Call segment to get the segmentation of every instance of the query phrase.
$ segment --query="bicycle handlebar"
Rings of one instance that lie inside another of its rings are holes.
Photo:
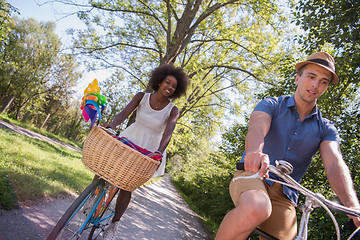
[[[340,211],[353,216],[360,217],[360,210],[352,209],[331,201],[327,200],[322,194],[313,192],[304,187],[290,176],[293,170],[293,166],[289,163],[283,160],[275,160],[276,166],[270,165],[268,171],[274,174],[284,180],[284,182],[275,179],[267,178],[266,179],[271,181],[276,182],[294,189],[298,191],[306,197],[306,201],[312,206],[317,203],[327,211],[333,222],[336,230],[337,239],[340,240],[340,230],[337,222],[333,214],[329,209],[330,208]],[[306,215],[304,221],[302,216],[299,232],[300,230],[299,236],[294,239],[307,239],[307,233],[306,233],[308,217],[309,212],[306,210],[302,213]],[[353,232],[349,239],[351,239],[360,229],[355,227],[353,220],[351,218],[348,222],[349,227]],[[251,176],[239,176],[234,178],[233,181],[235,181],[240,178],[253,178],[264,179],[264,177],[260,177],[258,172]],[[236,170],[245,170],[244,163],[238,162],[236,166]],[[304,213],[307,212],[307,214]],[[352,227],[349,226],[352,225]]]
[[[285,161],[281,160],[276,160],[277,166],[269,165],[268,171],[273,173],[277,176],[284,180],[286,182],[279,181],[275,179],[267,178],[268,180],[282,184],[292,188],[298,191],[305,196],[310,197],[317,200],[321,202],[327,206],[333,209],[341,211],[349,215],[360,217],[360,210],[352,209],[331,201],[327,200],[322,194],[313,192],[304,187],[295,180],[287,174],[291,174],[292,170],[292,165]],[[245,170],[244,163],[239,161],[236,166],[236,170]],[[258,178],[262,178],[260,177],[257,175]]]

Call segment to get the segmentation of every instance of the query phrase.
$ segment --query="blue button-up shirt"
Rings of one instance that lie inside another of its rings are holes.
[[[311,114],[301,121],[295,105],[294,96],[284,96],[275,98],[267,98],[263,100],[255,107],[254,111],[261,111],[270,115],[272,119],[270,128],[264,140],[264,144],[263,153],[268,154],[271,164],[275,165],[275,160],[284,160],[292,164],[294,168],[293,174],[289,175],[299,182],[307,170],[312,160],[313,155],[318,151],[321,142],[327,140],[340,142],[340,138],[337,130],[333,124],[328,120],[322,117],[320,112],[316,106]],[[298,197],[298,192],[283,185],[283,192],[292,202],[297,203]],[[267,181],[270,185],[274,182]],[[245,152],[243,156],[242,161],[244,161]],[[275,177],[272,173],[271,177]]]

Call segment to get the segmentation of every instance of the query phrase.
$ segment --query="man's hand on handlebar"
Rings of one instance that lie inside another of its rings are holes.
[[[268,155],[261,152],[250,152],[252,153],[247,153],[244,159],[244,165],[245,171],[255,173],[259,172],[259,176],[262,177],[269,178],[268,169],[270,165],[270,161]]]
[[[354,224],[356,227],[357,229],[360,225],[360,218],[359,217],[351,216],[349,217],[353,220]]]

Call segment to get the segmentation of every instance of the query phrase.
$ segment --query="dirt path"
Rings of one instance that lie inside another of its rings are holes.
[[[170,176],[166,175],[160,180],[150,185],[144,186],[134,191],[133,196],[128,208],[121,220],[121,225],[117,240],[149,239],[160,240],[201,239],[205,240],[209,239],[202,226],[198,217],[189,207],[173,185],[170,180]],[[40,201],[37,204],[29,205],[20,204],[20,208],[15,210],[9,211],[0,210],[0,240],[42,240],[46,238],[55,224],[75,198],[67,197],[66,198],[48,199]],[[46,137],[34,133],[25,129],[17,127],[7,123],[0,121],[0,125],[2,124],[10,129],[46,141]],[[56,140],[54,143],[58,144]]]
[[[82,151],[80,148],[64,143],[60,141],[55,140],[45,136],[32,131],[6,122],[1,120],[0,121],[0,127],[4,128],[20,133],[29,137],[37,139],[59,145],[66,147],[75,151]]]
[[[117,239],[122,240],[128,240],[149,239],[160,240],[201,239],[205,240],[209,239],[202,226],[197,215],[191,210],[171,182],[170,178],[167,174],[164,178],[150,185],[141,187],[134,192],[132,200],[121,221],[120,231]],[[42,240],[46,238],[57,221],[72,202],[71,198],[55,199],[43,201],[31,206],[22,206],[21,209],[10,211],[0,211],[0,240],[21,240],[25,239],[34,240]]]

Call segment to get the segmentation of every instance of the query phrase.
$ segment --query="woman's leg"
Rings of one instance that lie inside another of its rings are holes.
[[[131,196],[132,192],[120,189],[116,204],[114,218],[113,216],[112,222],[115,222],[119,221],[125,211],[126,210],[131,199]]]

